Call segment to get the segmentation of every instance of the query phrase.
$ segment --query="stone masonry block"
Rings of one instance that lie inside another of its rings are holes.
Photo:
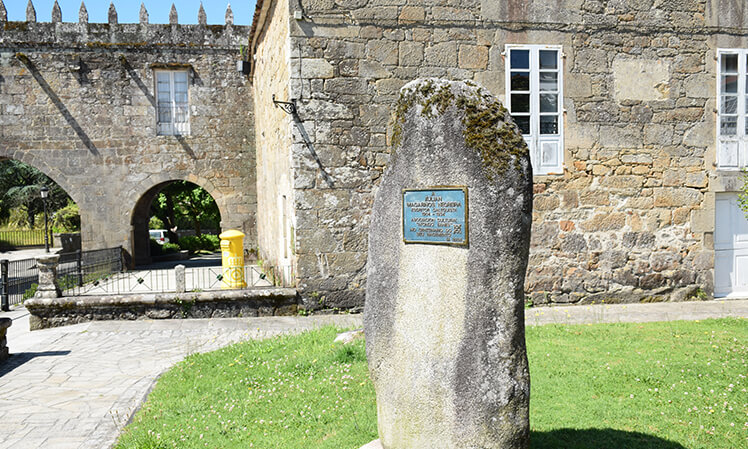
[[[404,41],[399,44],[399,64],[402,66],[416,66],[420,65],[424,57],[424,48],[422,42]]]
[[[328,44],[325,53],[325,57],[329,59],[361,59],[365,57],[366,48],[365,44],[357,42],[352,42],[336,40],[331,40]]]
[[[572,73],[565,80],[565,89],[564,94],[569,97],[574,98],[585,98],[591,96],[592,92],[592,84],[590,75],[579,73]]]
[[[670,68],[668,62],[661,59],[655,60],[617,58],[613,63],[613,74],[615,81],[615,97],[617,101],[629,100],[650,101],[668,98],[669,92]]]
[[[359,75],[364,78],[374,79],[378,79],[387,78],[391,76],[391,72],[384,67],[382,63],[374,61],[361,60],[359,66]]]
[[[388,105],[362,105],[360,108],[360,117],[362,125],[366,127],[377,126],[385,126],[389,120],[390,116],[390,110]]]
[[[702,147],[710,145],[714,138],[714,124],[707,121],[703,121],[695,124],[684,133],[683,141],[683,145]]]
[[[425,8],[418,6],[404,6],[401,11],[399,16],[399,20],[404,23],[410,23],[419,21],[423,21],[425,18]]]
[[[301,67],[301,74],[302,78],[322,78],[324,79],[333,78],[334,74],[334,67],[325,59],[304,58],[300,63]],[[299,72],[292,70],[291,74]]]
[[[488,62],[488,47],[484,46],[464,45],[459,46],[458,62],[460,68],[471,69],[483,69],[487,68]]]
[[[606,231],[618,230],[624,227],[626,223],[626,213],[611,213],[609,214],[597,214],[591,219],[582,223],[581,225],[582,229],[589,232]]]
[[[639,127],[630,126],[626,127],[604,125],[600,127],[600,144],[605,147],[616,148],[631,148],[640,145],[641,139],[641,132]]]
[[[432,9],[432,15],[434,19],[444,21],[452,21],[459,20],[466,21],[473,20],[476,18],[469,9],[451,7],[435,6]],[[461,2],[457,2],[458,6]]]
[[[714,94],[715,91],[714,86],[714,77],[707,74],[694,74],[687,77],[684,81],[686,96],[692,98],[711,98]]]
[[[424,55],[424,63],[429,66],[450,67],[457,65],[457,44],[453,42],[445,42],[443,43],[439,43],[426,48]]]
[[[378,40],[376,41],[369,41],[367,44],[367,49],[366,53],[368,59],[379,62],[383,64],[388,64],[393,65],[398,63],[398,42],[383,40]]]
[[[654,207],[669,207],[692,206],[699,206],[703,200],[703,195],[697,190],[686,188],[661,188],[654,191]]]

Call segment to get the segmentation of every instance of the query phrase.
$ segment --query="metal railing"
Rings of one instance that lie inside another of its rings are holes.
[[[57,277],[58,285],[64,290],[74,287],[80,287],[89,282],[93,282],[98,278],[120,272],[124,269],[122,247],[98,250],[82,251],[60,254],[60,258],[57,271]],[[38,282],[38,269],[34,258],[10,261],[6,260],[0,260],[0,308],[6,312],[11,305],[18,304],[34,295]]]
[[[288,266],[284,267],[262,267],[258,265],[246,265],[244,268],[244,280],[247,284],[247,288],[260,287],[270,287],[274,286],[285,287],[292,287],[294,282],[292,267]],[[200,267],[198,268],[187,268],[185,271],[185,281],[186,291],[203,291],[223,289],[227,285],[224,281],[225,275],[222,267]]]
[[[40,247],[45,245],[45,234],[44,230],[6,230],[4,231],[0,231],[0,250],[7,250],[24,247]],[[53,239],[51,228],[48,237],[51,246]]]
[[[184,285],[178,285],[176,269],[158,270],[139,270],[127,271],[123,259],[123,249],[118,247],[100,250],[82,251],[60,254],[57,270],[57,281],[63,296],[107,295],[120,294],[158,293],[183,291],[194,292],[220,290],[226,287],[223,268],[219,266],[186,268],[184,275]],[[2,299],[2,309],[7,311],[10,305],[18,304],[34,295],[38,281],[38,271],[35,258],[14,261],[0,260],[0,299]],[[244,278],[248,288],[267,287],[295,287],[295,274],[291,266],[275,267],[271,266],[247,265],[244,269]]]
[[[61,254],[57,270],[57,282],[64,296],[76,296],[78,291],[85,288],[89,284],[94,284],[123,272],[125,268],[123,260],[123,247],[105,249]]]
[[[0,308],[4,311],[8,311],[11,305],[17,304],[34,295],[38,281],[38,271],[35,259],[23,259],[14,261],[0,260]]]
[[[184,275],[184,284],[180,287],[177,277],[176,269],[148,270],[135,270],[126,272],[112,273],[87,282],[80,286],[75,285],[65,288],[61,287],[64,296],[109,295],[176,292],[180,291],[195,292],[220,290],[228,286],[224,281],[223,267],[218,266],[213,267],[202,267],[186,268]],[[290,287],[295,282],[292,267],[260,267],[256,265],[246,265],[244,269],[244,278],[248,288],[253,288],[279,286]]]

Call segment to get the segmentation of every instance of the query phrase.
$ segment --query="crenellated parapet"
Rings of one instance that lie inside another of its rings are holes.
[[[145,5],[141,3],[139,14],[139,23],[119,23],[115,6],[111,2],[108,11],[108,19],[106,23],[89,23],[87,9],[85,3],[81,1],[77,22],[63,22],[61,9],[57,0],[53,5],[50,22],[38,22],[36,11],[33,2],[29,0],[27,4],[25,21],[8,21],[7,12],[4,3],[0,0],[0,47],[14,45],[25,46],[52,45],[58,47],[136,47],[159,46],[226,48],[235,48],[246,43],[249,27],[233,25],[233,13],[229,4],[225,13],[225,25],[208,25],[205,11],[201,4],[198,14],[198,24],[179,24],[177,7],[172,3],[168,24],[149,24],[149,15]]]

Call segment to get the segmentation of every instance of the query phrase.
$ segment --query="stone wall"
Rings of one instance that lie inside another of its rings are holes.
[[[274,316],[288,316],[297,314],[297,295],[295,290],[290,288],[255,288],[251,289],[201,292],[115,295],[49,298],[34,297],[24,303],[30,313],[29,324],[31,330],[37,330],[99,320],[123,320],[209,318]]]
[[[257,217],[258,241],[261,257],[273,265],[288,265],[292,263],[294,226],[292,177],[292,149],[291,145],[292,117],[274,104],[273,100],[288,101],[289,95],[289,48],[287,40],[273,38],[288,34],[288,8],[284,1],[266,5],[272,7],[262,18],[258,17],[254,20],[262,20],[267,16],[269,21],[267,30],[260,38],[264,43],[255,55],[254,65],[255,75],[253,79],[255,106],[255,117],[257,165],[263,167],[257,174],[257,194],[258,210]]]
[[[349,307],[362,304],[369,216],[373,191],[388,160],[388,122],[401,85],[420,76],[474,80],[504,99],[505,43],[563,45],[565,173],[536,177],[533,241],[525,291],[536,303],[593,301],[604,291],[623,301],[686,296],[713,290],[714,192],[739,187],[735,174],[715,171],[716,48],[748,46],[748,6],[738,0],[618,1],[570,0],[558,2],[469,0],[440,2],[373,0],[303,0],[290,3],[290,48],[293,52],[289,96],[298,100],[300,116],[334,185],[326,183],[310,154],[294,152],[294,186],[299,280],[305,298],[322,298],[321,307]],[[287,38],[279,34],[264,42],[274,42]],[[294,134],[294,146],[302,143]]]
[[[119,24],[115,21],[108,23],[49,23],[0,21],[0,158],[13,158],[32,165],[47,174],[68,192],[81,209],[83,249],[91,249],[123,245],[132,254],[137,239],[144,239],[147,252],[147,205],[135,208],[140,199],[155,192],[169,180],[186,180],[204,187],[216,200],[222,216],[221,228],[238,228],[247,234],[246,247],[256,247],[255,217],[256,209],[256,188],[252,97],[248,79],[236,70],[236,61],[240,59],[240,45],[245,44],[249,28],[229,25]],[[157,136],[153,69],[178,68],[189,70],[190,135],[180,136]]]

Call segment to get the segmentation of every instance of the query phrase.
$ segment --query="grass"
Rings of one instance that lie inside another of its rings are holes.
[[[369,380],[362,340],[347,346],[332,344],[337,332],[333,327],[292,337],[285,336],[260,342],[252,341],[231,346],[211,353],[190,356],[162,376],[146,403],[122,435],[117,448],[306,448],[323,448],[358,447],[376,438],[376,413],[373,386]]]
[[[531,411],[531,449],[571,448],[692,449],[748,447],[748,326],[743,318],[714,320],[636,324],[555,325],[528,327],[527,340],[532,382]],[[376,437],[376,408],[373,387],[368,377],[362,340],[346,347],[331,343],[337,330],[328,328],[298,336],[238,344],[212,353],[191,356],[163,375],[141,410],[123,432],[116,448],[327,448],[356,449]]]
[[[532,448],[595,448],[599,447],[644,448],[731,448],[748,447],[748,379],[748,323],[742,318],[703,321],[565,326],[559,325],[531,327],[527,334],[532,383],[531,400]]]

